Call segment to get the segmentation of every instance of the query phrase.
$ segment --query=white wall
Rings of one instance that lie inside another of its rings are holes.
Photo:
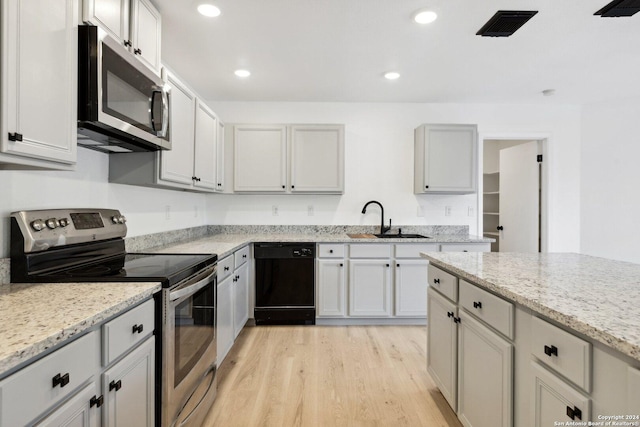
[[[2,220],[0,228],[0,258],[9,256],[9,214],[13,211],[39,209],[77,207],[113,208],[118,209],[128,218],[128,236],[133,236],[202,225],[206,224],[206,196],[198,194],[138,187],[108,183],[108,155],[78,147],[78,158],[76,170],[71,172],[51,171],[14,171],[0,170],[0,216]],[[170,218],[166,220],[166,206],[170,206]]]
[[[581,253],[640,263],[640,162],[640,98],[636,98],[614,102],[584,106],[582,131],[583,139],[581,161]]]
[[[210,223],[221,224],[379,224],[380,218],[375,208],[364,215],[360,213],[365,201],[377,199],[385,206],[385,217],[393,219],[394,224],[446,224],[469,225],[471,234],[477,234],[477,196],[413,195],[413,129],[422,123],[476,123],[480,134],[503,135],[512,133],[516,135],[545,133],[549,135],[549,251],[579,251],[580,108],[573,106],[542,106],[364,103],[263,103],[209,102],[225,123],[342,123],[346,125],[346,153],[345,194],[341,196],[252,196],[218,195],[207,199]],[[314,205],[315,216],[307,216],[308,205]],[[452,216],[444,216],[445,206],[452,206]],[[272,216],[272,205],[279,207],[279,216]],[[417,217],[418,205],[423,208],[425,217]],[[474,207],[474,216],[468,217],[468,206]]]

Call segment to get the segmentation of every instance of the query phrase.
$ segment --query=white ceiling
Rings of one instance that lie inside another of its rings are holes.
[[[153,0],[161,12],[163,21],[162,56],[164,61],[209,101],[320,101],[343,102],[516,103],[580,104],[640,96],[640,12],[631,18],[603,18],[592,15],[610,0],[210,0],[223,11],[218,18],[206,18],[197,13],[196,6],[204,0]],[[539,10],[538,14],[509,38],[482,37],[474,35],[497,10]],[[412,14],[423,7],[436,11],[439,19],[428,26],[412,22]],[[248,79],[238,79],[233,72],[238,68],[248,69],[253,73]],[[389,70],[399,71],[401,78],[394,81],[385,80],[382,75]],[[553,97],[542,97],[541,90],[556,89]]]

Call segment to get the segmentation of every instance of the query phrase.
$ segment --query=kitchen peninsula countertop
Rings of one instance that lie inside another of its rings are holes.
[[[70,339],[80,335],[113,316],[149,298],[155,293],[161,290],[161,284],[157,282],[135,283],[119,283],[10,284],[0,287],[0,378],[20,367],[38,356],[46,354],[49,349]]]
[[[440,267],[466,280],[551,319],[571,329],[587,336],[636,360],[640,360],[640,265],[636,264],[571,253],[527,254],[515,253],[439,253],[422,253],[434,266]]]

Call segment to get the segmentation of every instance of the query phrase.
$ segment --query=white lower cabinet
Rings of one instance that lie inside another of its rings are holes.
[[[430,375],[453,410],[457,410],[457,356],[458,352],[457,327],[453,320],[457,318],[458,310],[455,304],[437,293],[434,289],[428,288],[428,309],[427,362],[427,368]]]
[[[471,317],[461,310],[458,319],[458,416],[464,426],[485,427],[507,427],[512,425],[513,413],[513,345]]]
[[[373,260],[366,259],[362,260],[349,260],[349,315],[355,317],[386,317],[391,316],[391,268],[389,259]]]
[[[428,263],[424,260],[402,260],[396,259],[395,266],[395,316],[400,317],[423,317],[427,315],[427,310],[425,297],[427,286],[427,275]]]
[[[92,382],[77,393],[64,404],[53,412],[40,422],[36,424],[39,427],[53,427],[62,426],[85,427],[93,427],[99,425],[99,415],[97,405],[96,396],[98,393],[96,382]]]
[[[219,367],[233,345],[235,336],[234,331],[233,288],[233,277],[229,276],[217,284],[217,304],[218,308],[217,313],[217,364]]]
[[[154,394],[155,390],[154,371],[155,362],[154,357],[154,340],[149,339],[108,370],[103,373],[102,392],[104,397],[103,426],[129,426],[135,419],[135,425],[151,427],[154,425]]]
[[[249,265],[246,263],[235,270],[235,275],[233,280],[234,292],[234,340],[248,321],[249,313]]]
[[[128,426],[135,420],[135,426],[154,426],[155,384],[154,359],[155,339],[153,335],[153,300],[148,300],[81,337],[76,339],[0,381],[0,427],[9,427],[25,425],[58,426],[94,426],[102,424],[106,426]],[[112,347],[117,353],[109,352],[109,343],[118,345]],[[118,344],[130,342],[128,348],[123,348]],[[151,313],[149,323],[145,323]]]
[[[590,414],[591,402],[589,398],[569,385],[537,363],[532,361],[531,366],[534,383],[533,409],[534,417],[533,423],[534,427],[543,427],[557,425],[567,425],[563,423],[571,421],[579,422],[591,420]]]
[[[346,314],[346,291],[345,287],[346,281],[346,269],[344,259],[336,260],[319,259],[317,262],[317,317],[344,317]]]
[[[217,364],[219,368],[232,347],[236,338],[242,330],[249,318],[250,305],[249,300],[250,296],[251,276],[250,262],[251,256],[248,244],[233,253],[218,261],[217,310]]]
[[[499,298],[479,288],[474,296],[477,309],[487,320],[480,320],[477,313],[472,314],[467,311],[467,307],[459,297],[458,286],[462,281],[430,264],[429,269],[429,284],[434,277],[443,288],[430,286],[428,290],[428,319],[427,368],[434,381],[451,407],[455,410],[462,424],[468,427],[513,427],[513,408],[514,346],[512,342],[493,328],[502,324],[497,319],[503,319],[500,315],[502,306],[494,304],[487,304],[488,298]],[[507,319],[506,324],[512,324],[514,319]],[[464,287],[474,286],[464,281]],[[513,316],[512,310],[509,315]]]

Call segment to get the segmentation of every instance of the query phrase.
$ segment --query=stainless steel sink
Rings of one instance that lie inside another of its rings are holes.
[[[418,234],[373,234],[378,238],[422,238],[427,239],[431,238],[431,237]]]

